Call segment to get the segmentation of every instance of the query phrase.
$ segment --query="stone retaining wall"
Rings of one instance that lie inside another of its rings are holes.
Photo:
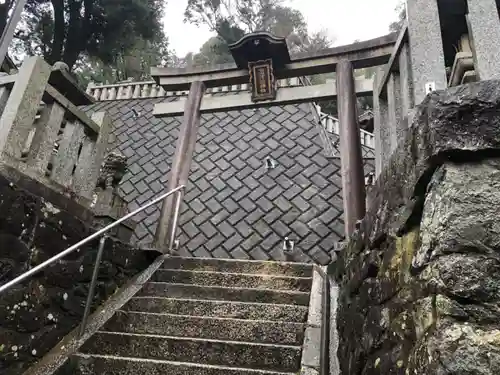
[[[68,257],[22,284],[0,295],[0,374],[5,375],[20,374],[35,361],[40,358],[57,344],[62,338],[79,324],[82,317],[96,254],[97,243],[93,243]],[[11,170],[8,177],[0,173],[0,285],[10,280],[67,248],[92,233],[92,229],[85,222],[91,222],[91,212],[70,200],[51,191],[50,201],[42,198],[43,187],[39,183]],[[147,267],[156,254],[137,250],[117,241],[109,239],[106,245],[99,276],[94,308],[106,299],[135,274]]]
[[[370,193],[368,214],[346,248],[330,268],[341,288],[338,313],[339,347],[338,353],[342,374],[389,374],[492,375],[500,373],[500,113],[500,81],[485,81],[430,94],[420,106],[404,143],[400,144],[387,167]]]

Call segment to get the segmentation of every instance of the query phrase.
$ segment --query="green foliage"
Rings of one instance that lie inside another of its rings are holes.
[[[151,42],[137,37],[134,46],[125,52],[115,55],[112,63],[103,63],[101,60],[87,56],[83,56],[77,63],[74,68],[76,75],[82,86],[87,86],[89,82],[100,83],[114,83],[131,79],[135,81],[146,80],[152,79],[149,74],[151,66],[165,65],[170,62],[171,58],[168,46],[167,39],[157,42]]]
[[[275,35],[286,38],[291,53],[301,52],[316,53],[331,46],[332,41],[325,32],[308,33],[307,25],[301,12],[285,5],[284,0],[189,0],[185,12],[185,20],[197,25],[205,24],[218,36],[209,39],[196,55],[188,55],[184,60],[185,65],[206,65],[219,64],[233,61],[227,45],[238,40],[247,33],[258,31],[268,31]]]
[[[398,20],[393,22],[389,25],[389,28],[390,32],[399,32],[401,29],[406,19],[406,9],[405,2],[404,0],[400,0],[400,1],[395,10],[397,12],[398,16]]]
[[[72,69],[78,65],[81,55],[90,60],[96,59],[106,65],[117,65],[119,60],[123,59],[133,51],[140,51],[137,47],[138,43],[145,43],[161,45],[166,42],[161,24],[164,6],[164,0],[28,0],[21,24],[15,36],[14,51],[19,54],[42,55],[50,64],[59,61],[63,61]]]

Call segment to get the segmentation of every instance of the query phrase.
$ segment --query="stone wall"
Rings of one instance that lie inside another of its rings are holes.
[[[344,240],[343,208],[340,157],[327,157],[319,129],[323,126],[314,122],[309,104],[221,112],[202,115],[192,166],[180,216],[179,255],[186,256],[266,260],[284,260],[283,243],[286,236],[295,243],[293,260],[329,264],[332,243]],[[154,118],[153,113],[154,105],[160,102],[179,100],[174,97],[150,99],[121,100],[97,103],[83,109],[88,112],[105,111],[112,117],[117,150],[128,158],[129,168],[120,187],[120,193],[129,204],[128,209],[132,211],[164,192],[182,117]],[[153,206],[137,216],[137,225],[133,240],[146,246],[152,244],[161,206]],[[373,171],[373,149],[363,147],[366,175]],[[275,162],[276,168],[265,170],[266,158]],[[235,93],[219,94],[230,96]]]
[[[500,113],[500,81],[486,81],[430,94],[420,106],[405,141],[399,147],[370,193],[368,215],[330,269],[340,286],[338,317],[339,348],[338,353],[341,370],[343,375],[360,374],[492,375],[500,373]]]
[[[0,296],[0,374],[5,375],[20,374],[35,361],[43,356],[81,321],[98,244],[92,243],[33,277],[31,281],[15,287]],[[0,285],[12,279],[91,234],[92,230],[85,222],[91,222],[92,213],[67,198],[57,194],[35,181],[29,179],[13,170],[3,170],[0,176]],[[140,251],[112,239],[107,241],[99,276],[94,308],[112,294],[133,275],[146,268],[156,254]]]

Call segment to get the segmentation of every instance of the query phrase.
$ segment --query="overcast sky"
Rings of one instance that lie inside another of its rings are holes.
[[[350,43],[357,39],[362,40],[370,39],[387,34],[389,24],[398,17],[394,10],[400,0],[288,0],[289,4],[302,12],[309,26],[310,31],[319,31],[323,29],[327,30],[329,35],[334,36],[336,40],[335,45],[341,45]],[[170,47],[174,49],[180,57],[190,52],[197,52],[201,46],[211,35],[210,31],[205,27],[197,27],[193,25],[183,23],[183,15],[187,0],[169,0],[166,7],[165,29],[170,41]]]

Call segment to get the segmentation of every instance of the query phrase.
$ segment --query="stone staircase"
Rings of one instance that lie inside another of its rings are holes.
[[[173,257],[166,260],[161,268],[156,271],[149,282],[131,299],[97,332],[91,337],[56,374],[88,375],[92,374],[177,375],[201,374],[206,375],[253,375],[296,374],[300,372],[305,329],[308,316],[313,267],[305,264]]]

